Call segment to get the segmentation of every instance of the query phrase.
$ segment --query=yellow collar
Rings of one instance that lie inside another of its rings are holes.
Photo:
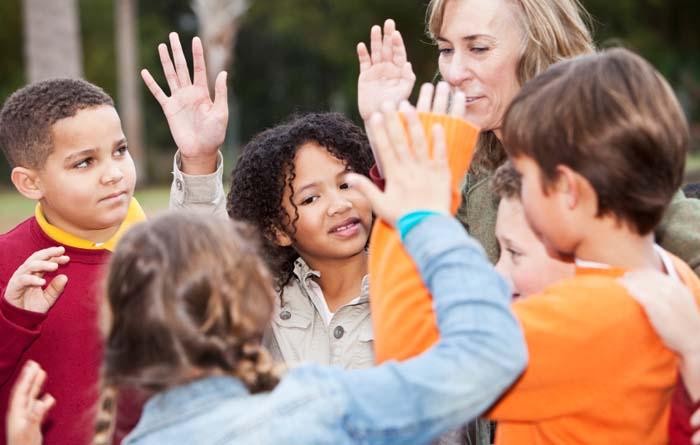
[[[132,198],[127,215],[116,233],[106,242],[99,244],[85,240],[69,233],[49,223],[46,219],[41,209],[41,205],[38,202],[35,211],[35,217],[40,227],[48,237],[66,246],[84,249],[98,250],[103,249],[113,251],[118,241],[124,233],[129,228],[133,225],[146,219],[146,215],[135,198]]]

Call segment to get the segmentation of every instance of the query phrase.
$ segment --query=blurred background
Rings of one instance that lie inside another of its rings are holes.
[[[28,82],[46,77],[80,76],[102,87],[115,98],[139,173],[137,197],[150,214],[166,207],[174,147],[162,110],[141,82],[139,70],[147,67],[167,93],[156,49],[159,42],[167,42],[168,31],[178,31],[191,64],[190,39],[196,34],[203,38],[210,76],[222,69],[229,70],[229,102],[231,109],[228,134],[225,145],[226,173],[230,171],[240,146],[254,134],[295,112],[331,110],[345,113],[359,123],[356,106],[357,62],[355,48],[358,41],[368,41],[369,28],[389,17],[394,18],[403,35],[419,84],[437,78],[437,51],[423,32],[426,0],[12,0],[0,0],[0,101]],[[598,46],[625,45],[649,59],[671,82],[691,122],[692,149],[687,165],[687,181],[700,182],[700,2],[696,0],[581,0],[594,19],[593,28]],[[9,168],[3,157],[0,161],[0,233],[7,230],[31,214],[33,203],[18,196],[9,180]]]

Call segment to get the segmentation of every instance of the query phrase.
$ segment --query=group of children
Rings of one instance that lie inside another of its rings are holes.
[[[245,147],[232,173],[230,193],[224,196],[220,153],[227,120],[225,75],[218,76],[214,101],[209,97],[201,42],[193,41],[194,77],[190,76],[177,35],[170,35],[174,65],[164,44],[159,49],[171,95],[167,96],[146,71],[143,80],[161,104],[179,150],[175,157],[171,207],[186,209],[147,221],[134,196],[135,170],[113,101],[101,89],[82,80],[50,80],[23,87],[6,101],[0,114],[0,144],[12,168],[12,182],[21,194],[38,202],[34,215],[0,238],[0,407],[2,440],[14,445],[114,443],[424,443],[480,415],[497,421],[497,444],[610,443],[699,443],[700,409],[700,282],[689,267],[654,244],[653,231],[681,183],[688,144],[687,120],[667,83],[646,60],[620,49],[560,62],[526,84],[510,106],[501,130],[511,160],[498,170],[492,185],[500,197],[496,233],[502,254],[494,269],[478,245],[453,218],[455,172],[465,168],[471,146],[462,136],[477,132],[458,116],[446,117],[445,91],[438,90],[432,110],[419,114],[408,104],[386,104],[364,115],[366,132],[338,113],[298,115],[255,136]],[[366,177],[379,161],[384,178],[376,186]],[[398,267],[403,256],[412,259],[412,267]],[[432,104],[432,90],[419,100]]]

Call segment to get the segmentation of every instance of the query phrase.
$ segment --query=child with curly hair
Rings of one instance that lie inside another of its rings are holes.
[[[299,116],[257,135],[245,146],[232,175],[232,183],[227,202],[229,217],[245,221],[257,227],[264,234],[263,254],[273,274],[278,294],[275,311],[265,343],[274,356],[291,366],[307,361],[328,365],[339,365],[345,368],[363,368],[373,365],[372,329],[369,309],[366,247],[372,223],[372,214],[368,199],[347,185],[345,178],[349,172],[367,174],[372,162],[371,150],[364,132],[339,113],[320,113]]]

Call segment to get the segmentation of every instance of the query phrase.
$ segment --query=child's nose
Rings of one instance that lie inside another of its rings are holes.
[[[102,178],[103,183],[108,184],[117,182],[121,180],[124,176],[122,170],[116,166],[111,166],[104,174]]]

